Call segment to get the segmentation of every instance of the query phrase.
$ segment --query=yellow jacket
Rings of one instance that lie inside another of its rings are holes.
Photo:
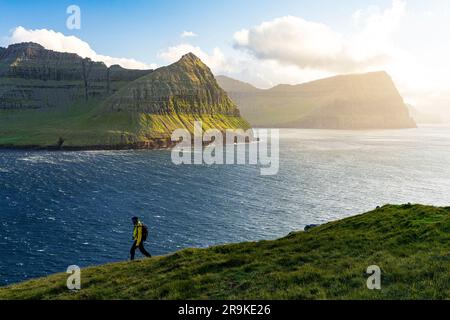
[[[136,246],[139,246],[142,241],[142,229],[143,225],[139,220],[138,223],[135,225],[133,233],[133,238],[136,242]]]

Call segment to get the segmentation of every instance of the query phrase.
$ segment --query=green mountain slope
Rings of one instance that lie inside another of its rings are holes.
[[[304,232],[294,233],[280,240],[227,245],[203,249],[187,249],[168,256],[135,262],[125,262],[89,268],[82,271],[82,290],[77,293],[69,292],[66,288],[67,274],[60,274],[26,282],[0,289],[0,299],[345,299],[450,299],[450,208],[440,208],[417,205],[394,206],[390,205],[365,214],[326,224]],[[367,266],[377,265],[382,269],[381,290],[367,290]]]
[[[267,90],[257,89],[245,83],[222,76],[218,78],[219,83],[239,106],[242,114],[254,127],[303,128],[332,129],[383,129],[414,128],[416,125],[410,116],[407,108],[389,75],[384,72],[372,72],[374,73],[338,76],[293,86],[289,85],[280,85]]]
[[[190,53],[185,55],[176,63],[166,67],[161,68],[148,75],[141,78],[131,83],[110,98],[107,104],[114,110],[128,110],[155,114],[170,113],[184,114],[188,113],[201,114],[221,114],[233,116],[239,116],[239,111],[237,107],[228,97],[224,90],[219,86],[210,69],[198,58],[194,54]]]
[[[173,65],[155,70],[129,70],[116,66],[108,68],[102,63],[93,62],[73,54],[54,52],[32,43],[25,43],[10,46],[0,54],[0,147],[20,147],[86,149],[154,148],[171,146],[170,136],[174,129],[186,128],[192,131],[194,120],[203,121],[205,129],[216,128],[221,130],[237,128],[247,129],[250,125],[240,117],[238,109],[219,86],[208,67],[192,54],[187,55]]]

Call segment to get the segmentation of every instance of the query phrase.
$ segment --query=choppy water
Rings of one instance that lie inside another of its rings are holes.
[[[413,130],[356,132],[345,131],[281,130],[280,170],[277,176],[260,176],[256,166],[173,166],[169,151],[46,152],[0,151],[0,285],[6,284],[65,270],[70,265],[86,266],[127,259],[131,240],[130,216],[139,215],[150,226],[150,238],[147,246],[154,255],[165,254],[186,247],[204,247],[216,244],[281,237],[308,224],[321,223],[366,211],[387,203],[422,203],[440,205],[450,205],[450,129],[436,127]]]

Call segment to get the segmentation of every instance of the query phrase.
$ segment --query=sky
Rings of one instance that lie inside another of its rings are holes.
[[[450,0],[317,0],[313,1],[291,0],[238,0],[218,1],[196,0],[182,1],[174,0],[158,1],[140,0],[56,1],[52,0],[10,1],[0,0],[0,46],[27,41],[37,42],[52,50],[75,53],[110,65],[117,64],[130,68],[155,68],[175,62],[185,53],[194,52],[217,74],[227,75],[262,88],[267,88],[281,83],[296,84],[335,75],[385,70],[390,74],[406,102],[412,104],[421,111],[437,113],[450,118],[450,49]],[[72,4],[80,8],[80,16],[73,11],[68,9]],[[79,21],[79,28],[73,28]]]

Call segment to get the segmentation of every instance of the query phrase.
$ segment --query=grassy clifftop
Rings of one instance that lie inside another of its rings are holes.
[[[205,249],[187,249],[168,256],[137,262],[127,262],[89,268],[82,271],[82,290],[76,293],[68,292],[65,286],[67,274],[59,274],[0,289],[0,299],[232,299],[236,298],[251,299],[416,299],[450,299],[450,207],[444,208],[416,205],[393,206],[389,205],[365,214],[326,224],[306,232],[298,232],[279,240],[227,245]],[[381,290],[367,290],[366,285],[367,275],[365,271],[369,265],[377,265],[382,269]]]
[[[105,149],[144,148],[147,143],[149,148],[165,147],[165,145],[153,145],[159,141],[168,145],[173,131],[179,128],[184,128],[193,133],[193,121],[202,121],[204,131],[213,128],[223,131],[238,128],[248,129],[249,125],[242,117],[222,114],[211,114],[177,113],[155,114],[140,112],[117,111],[111,112],[99,112],[98,101],[90,101],[89,104],[74,107],[66,111],[43,112],[39,110],[29,110],[25,112],[14,110],[0,110],[0,147],[27,148],[57,148],[61,138],[64,140],[63,149],[73,148],[80,149]]]

